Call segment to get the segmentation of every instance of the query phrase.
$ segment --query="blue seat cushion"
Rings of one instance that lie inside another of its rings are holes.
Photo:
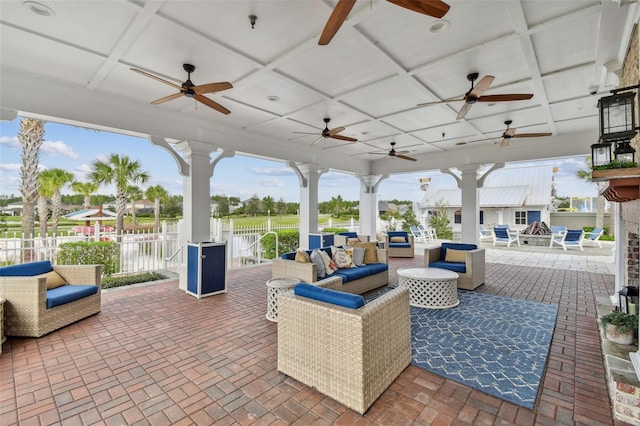
[[[446,257],[446,250],[449,248],[456,250],[474,250],[478,248],[478,246],[474,244],[458,243],[442,243],[441,245],[440,260],[443,261]]]
[[[411,248],[411,244],[409,243],[389,243],[389,247],[400,248]]]
[[[48,309],[78,300],[97,293],[98,291],[98,286],[94,285],[64,285],[47,291],[47,307]]]
[[[297,295],[324,302],[353,309],[357,309],[365,305],[365,300],[363,296],[338,291],[320,287],[304,283],[300,283],[294,287],[294,293]]]
[[[370,275],[373,275],[388,270],[388,264],[384,263],[374,263],[370,264],[365,265],[369,270],[370,271]]]
[[[367,266],[356,267],[352,268],[340,268],[330,276],[341,276],[343,283],[344,283],[366,277],[371,275],[371,271],[367,264]]]
[[[466,273],[466,266],[464,262],[446,262],[441,260],[437,260],[439,261],[430,262],[429,267],[441,268],[453,271],[459,273]]]
[[[349,238],[357,238],[357,233],[355,232],[341,232],[337,235],[345,236]]]
[[[0,268],[0,276],[31,276],[40,275],[54,270],[49,260],[44,261],[40,261],[21,264],[12,265]]]

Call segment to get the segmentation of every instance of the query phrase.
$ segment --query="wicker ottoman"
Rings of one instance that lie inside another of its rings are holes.
[[[399,286],[409,289],[410,305],[418,307],[437,309],[445,309],[454,307],[458,305],[459,301],[457,297],[457,284],[458,274],[449,270],[438,268],[405,268],[397,271],[399,279]]]

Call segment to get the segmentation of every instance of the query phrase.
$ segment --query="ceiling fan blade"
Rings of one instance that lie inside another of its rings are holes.
[[[418,161],[415,158],[411,157],[401,154],[396,153],[395,157],[400,158],[405,160],[414,161]]]
[[[297,134],[312,135],[318,135],[317,131],[316,133],[301,132],[297,132],[293,131],[295,132],[291,132]]]
[[[396,155],[398,154],[402,155],[410,153],[410,151],[404,150],[402,151],[396,151]]]
[[[155,105],[159,104],[176,99],[177,99],[183,96],[183,94],[182,92],[178,92],[180,93],[173,94],[156,100],[150,103]]]
[[[181,86],[174,83],[168,81],[159,77],[141,70],[135,68],[131,68],[129,69],[140,74],[146,76],[155,80],[163,83],[175,88],[179,90],[183,90]]]
[[[517,138],[524,138],[543,137],[550,136],[553,134],[551,133],[523,133],[521,134],[516,134],[512,137]]]
[[[349,137],[340,135],[331,135],[328,137],[335,139],[337,139],[352,142],[357,142],[358,140],[354,138]]]
[[[464,97],[460,97],[458,98],[451,98],[439,101],[435,101],[431,102],[417,104],[417,106],[425,106],[439,104],[457,101],[462,101],[466,99]]]
[[[201,85],[190,87],[195,93],[200,94],[213,93],[233,88],[232,84],[228,82],[220,82],[216,83],[212,83]]]
[[[320,136],[319,138],[314,141],[311,145],[311,146],[315,146],[316,145],[325,139],[325,137],[324,136]]]
[[[501,143],[500,145],[501,149],[502,147],[506,147],[509,146],[509,138],[503,138]]]
[[[478,100],[480,102],[497,102],[510,101],[527,100],[532,98],[534,94],[498,94],[494,95],[488,95],[479,97]]]
[[[327,45],[337,32],[349,14],[352,8],[354,7],[356,0],[339,0],[332,12],[322,32],[317,45]]]
[[[332,136],[345,130],[345,128],[343,127],[339,127],[332,129],[327,132],[329,136]]]
[[[465,103],[459,111],[457,115],[456,119],[461,119],[465,117],[472,105],[473,104],[467,103]]]
[[[503,135],[503,138],[509,137],[513,137],[515,135],[516,129],[514,128],[510,128],[506,130]]]
[[[386,0],[394,4],[412,11],[441,19],[448,11],[450,6],[442,1],[424,0]]]
[[[495,76],[486,75],[476,84],[474,88],[470,91],[469,96],[480,98],[485,91],[490,87],[494,80]]]
[[[205,96],[197,94],[195,94],[194,97],[196,100],[215,110],[224,114],[228,114],[231,112],[230,111],[221,105]]]

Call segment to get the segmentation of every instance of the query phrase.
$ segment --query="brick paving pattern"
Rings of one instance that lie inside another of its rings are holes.
[[[487,262],[487,283],[475,291],[559,305],[559,312],[541,392],[535,410],[525,409],[411,366],[402,373],[363,417],[276,370],[277,325],[266,320],[267,292],[265,282],[272,277],[270,265],[228,271],[228,293],[197,300],[178,288],[178,281],[104,291],[101,313],[38,339],[9,337],[0,356],[0,423],[4,425],[171,425],[211,424],[300,425],[466,425],[622,425],[612,419],[596,321],[596,300],[604,298],[614,290],[614,275],[589,272]],[[422,256],[411,259],[390,259],[390,282],[397,283],[396,269],[422,265]]]

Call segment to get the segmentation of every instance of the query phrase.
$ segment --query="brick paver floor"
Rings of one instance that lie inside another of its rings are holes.
[[[476,291],[560,305],[542,389],[535,410],[524,409],[410,365],[363,416],[277,371],[276,366],[277,325],[265,320],[267,293],[265,283],[272,273],[269,265],[229,271],[227,293],[198,300],[179,289],[176,281],[104,292],[101,313],[38,339],[9,337],[0,356],[0,425],[91,425],[247,424],[348,425],[465,425],[515,424],[616,425],[612,418],[596,320],[596,301],[614,291],[614,276],[609,274],[494,263],[487,263],[486,284]],[[422,265],[423,257],[390,260],[391,282],[397,283],[397,268]]]

